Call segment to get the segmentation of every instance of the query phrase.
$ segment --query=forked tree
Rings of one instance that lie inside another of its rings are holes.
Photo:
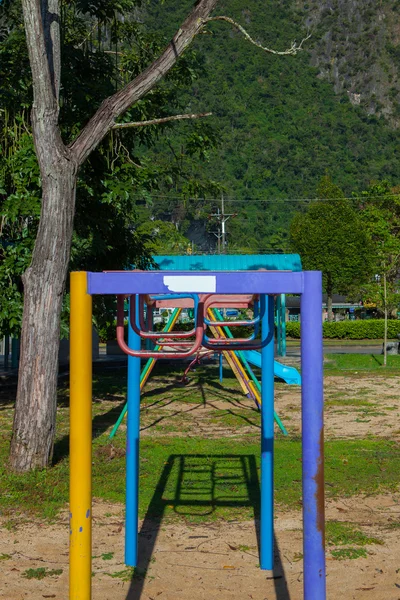
[[[33,91],[32,124],[35,147],[41,175],[42,189],[42,201],[39,227],[30,266],[23,275],[24,301],[19,376],[10,455],[11,468],[20,472],[48,466],[52,458],[56,418],[56,399],[61,309],[69,263],[75,208],[76,185],[78,170],[90,154],[117,123],[118,118],[150,91],[170,70],[185,50],[210,21],[218,20],[228,22],[243,34],[247,40],[266,52],[283,55],[295,55],[302,45],[293,43],[289,49],[280,52],[264,47],[253,39],[240,25],[228,17],[211,15],[219,0],[199,0],[161,55],[138,76],[113,95],[105,99],[78,136],[68,145],[62,140],[59,124],[59,98],[61,65],[60,20],[61,0],[22,0],[25,29],[32,75]],[[171,116],[171,120],[189,117],[194,115]],[[132,122],[131,126],[144,125]]]

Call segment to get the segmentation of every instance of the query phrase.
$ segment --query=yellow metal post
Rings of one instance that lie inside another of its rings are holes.
[[[72,272],[71,277],[70,314],[70,533],[70,600],[91,600],[91,536],[92,504],[91,464],[92,460],[92,298],[87,292],[87,272]]]

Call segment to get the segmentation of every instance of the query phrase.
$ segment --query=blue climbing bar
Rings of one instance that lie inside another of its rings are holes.
[[[273,512],[274,493],[273,489],[274,475],[274,296],[261,296],[262,330],[262,339],[268,341],[263,346],[261,353],[261,366],[262,370],[261,377],[261,493],[260,528],[260,569],[272,570],[274,559],[274,545]]]

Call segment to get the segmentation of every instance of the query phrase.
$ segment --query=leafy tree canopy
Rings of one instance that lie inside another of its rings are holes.
[[[137,234],[138,224],[152,214],[143,207],[152,206],[152,196],[163,189],[187,189],[193,194],[211,185],[180,156],[193,157],[197,154],[207,161],[207,153],[215,141],[211,133],[203,132],[201,122],[194,125],[184,123],[113,131],[83,165],[79,175],[77,190],[75,228],[71,256],[71,269],[99,270],[126,267],[133,263],[143,268],[151,264],[152,245],[147,243],[147,236]],[[30,111],[32,100],[31,76],[23,28],[20,1],[5,0],[0,23],[0,208],[0,285],[6,292],[0,299],[0,332],[18,335],[22,312],[22,291],[21,276],[30,263],[32,250],[37,231],[41,205],[41,183],[31,134]],[[77,1],[63,3],[62,24],[62,75],[60,99],[60,118],[62,135],[67,142],[86,122],[103,100],[141,71],[161,52],[165,42],[158,34],[146,31],[141,22],[141,2],[134,0],[96,0],[92,2]],[[181,90],[191,84],[202,67],[195,52],[189,52],[161,84],[124,115],[124,122],[149,120],[181,112],[186,108],[181,96]],[[173,129],[180,129],[180,154],[167,159],[147,156],[146,151],[158,143],[161,135],[167,142]],[[157,244],[154,235],[151,244]]]
[[[374,277],[362,289],[365,302],[375,305],[382,312],[386,306],[389,312],[395,316],[400,303],[399,283],[400,275],[400,197],[398,188],[392,188],[387,181],[373,183],[367,190],[362,193],[361,197],[358,202],[361,218],[367,231],[372,249],[372,260]]]
[[[300,253],[304,269],[317,270],[322,270],[325,290],[331,300],[333,293],[348,293],[357,283],[361,283],[371,275],[371,244],[364,224],[360,216],[353,207],[351,201],[345,198],[341,189],[333,183],[329,177],[325,176],[321,181],[317,193],[320,200],[311,203],[305,213],[298,213],[293,219],[290,230],[291,240],[294,250]]]

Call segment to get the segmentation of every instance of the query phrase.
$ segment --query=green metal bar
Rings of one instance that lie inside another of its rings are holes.
[[[124,417],[127,412],[128,405],[126,402],[110,434],[109,439],[113,439]],[[140,386],[145,379],[148,372],[153,366],[157,359],[153,358],[149,358],[142,370],[140,377]],[[160,333],[164,332],[167,333],[173,325],[177,316],[181,310],[180,308],[175,308],[170,317],[167,323],[163,329]],[[159,345],[155,346],[155,350],[161,349]]]
[[[244,355],[242,351],[234,351],[243,364],[247,370],[257,389],[261,393],[261,385],[256,376],[253,370]],[[278,414],[274,410],[274,418],[280,429],[285,436],[289,434],[288,433],[280,418]],[[217,320],[222,321],[224,320],[218,309],[212,309],[214,315]],[[224,331],[231,340],[234,337],[230,330],[228,326],[223,326]]]

